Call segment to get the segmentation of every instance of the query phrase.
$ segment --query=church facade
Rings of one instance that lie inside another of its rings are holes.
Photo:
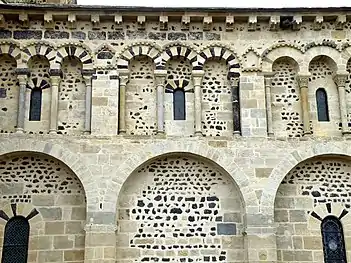
[[[351,258],[351,8],[305,9],[214,9],[81,6],[70,3],[4,3],[0,5],[0,256],[1,263],[47,263],[51,262],[82,263],[186,262],[271,263],[293,262],[308,263],[347,263]]]

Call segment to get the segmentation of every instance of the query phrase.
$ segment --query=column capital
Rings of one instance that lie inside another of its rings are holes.
[[[309,79],[311,75],[312,74],[299,74],[297,77],[297,78],[300,88],[302,87],[306,87],[306,88],[308,87]]]
[[[55,85],[58,86],[61,80],[61,76],[53,75],[51,75],[50,78],[51,85]]]
[[[154,71],[155,81],[157,86],[162,85],[164,84],[166,76],[167,76],[167,71],[165,70],[156,70]]]
[[[232,78],[228,80],[230,84],[231,87],[236,87],[234,88],[238,87],[239,83],[239,78]]]
[[[83,80],[86,85],[91,85],[91,80],[93,76],[91,75],[83,75]]]
[[[17,78],[19,82],[19,85],[27,85],[28,79],[28,75],[17,75]]]
[[[129,80],[130,71],[125,69],[120,69],[122,70],[118,70],[120,83],[121,86],[126,86]]]
[[[334,82],[336,83],[337,87],[345,87],[348,76],[348,73],[344,74],[346,73],[337,73],[334,77]]]
[[[204,71],[202,70],[192,70],[192,76],[194,83],[195,86],[200,86],[202,81],[202,79],[204,75]]]
[[[272,82],[272,77],[270,76],[265,76],[264,81],[264,85],[267,86],[271,86]]]

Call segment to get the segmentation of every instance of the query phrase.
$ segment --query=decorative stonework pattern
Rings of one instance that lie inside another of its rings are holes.
[[[85,109],[85,85],[83,81],[82,72],[82,63],[78,59],[74,58],[64,58],[62,65],[62,70],[63,76],[62,80],[60,84],[59,95],[59,103],[58,126],[58,133],[63,134],[81,134],[84,129]]]
[[[127,132],[132,135],[153,135],[156,129],[156,92],[153,73],[154,69],[153,61],[149,58],[144,56],[131,60],[129,67],[130,67],[130,79],[126,89],[126,104],[127,118],[126,120]]]
[[[166,262],[234,262],[242,260],[239,256],[241,237],[237,237],[237,250],[236,258],[228,255],[235,251],[226,246],[223,241],[226,237],[239,235],[242,227],[241,201],[236,188],[230,180],[209,164],[193,158],[181,157],[170,157],[161,158],[143,167],[130,176],[121,192],[118,212],[120,229],[118,233],[118,245],[121,250],[128,251],[134,250],[134,256],[129,259],[137,261]]]
[[[275,201],[275,221],[278,225],[277,230],[277,242],[278,262],[324,262],[323,257],[323,252],[322,239],[320,227],[321,221],[326,215],[333,215],[340,219],[345,226],[344,230],[345,240],[349,239],[349,234],[345,228],[349,224],[348,211],[351,206],[351,198],[349,193],[351,186],[351,163],[347,160],[340,157],[325,157],[327,156],[310,159],[299,164],[288,173],[282,182],[278,189]]]
[[[19,92],[18,83],[15,71],[16,67],[16,62],[13,58],[8,55],[4,54],[0,54],[0,133],[13,133],[16,125],[17,117],[17,112],[18,98]]]
[[[317,136],[341,136],[341,123],[340,116],[339,99],[338,90],[333,78],[335,71],[336,64],[329,58],[325,56],[316,56],[311,62],[309,66],[309,70],[311,74],[309,81],[309,94],[310,112],[310,116],[312,123],[313,130],[313,134]],[[317,114],[316,92],[318,88],[323,88],[326,90],[328,101],[329,116],[330,122],[322,122],[318,121]]]
[[[29,60],[28,65],[30,72],[27,88],[32,89],[37,87],[42,89],[41,117],[40,121],[29,121],[28,117],[24,118],[28,121],[25,124],[25,130],[31,133],[36,133],[43,134],[49,132],[50,110],[51,92],[50,88],[49,61],[43,56],[36,55]],[[30,99],[30,92],[27,92],[26,101],[27,101],[26,105],[27,107],[26,116],[30,116],[29,115]]]
[[[86,219],[86,207],[84,190],[82,185],[76,176],[69,168],[59,161],[46,155],[29,152],[23,152],[14,154],[2,156],[0,159],[0,210],[3,210],[7,215],[11,215],[10,204],[15,204],[17,207],[17,214],[26,216],[36,210],[40,214],[30,221],[30,234],[29,241],[28,262],[55,262],[55,261],[75,263],[84,263],[84,252],[85,234],[83,229]],[[0,219],[0,240],[3,240],[4,230],[6,221]],[[1,258],[1,247],[0,249],[0,260]]]
[[[281,184],[289,184],[298,185],[299,187],[298,193],[304,196],[310,196],[313,200],[314,206],[323,203],[340,203],[344,204],[346,208],[351,208],[351,198],[349,194],[349,190],[351,187],[351,164],[343,159],[326,160],[320,159],[322,160],[308,161],[294,168],[287,176]]]
[[[231,136],[233,132],[233,123],[232,100],[231,88],[227,79],[228,69],[224,60],[210,60],[205,63],[204,68],[205,74],[203,78],[202,89],[202,106],[203,134],[206,136]]]
[[[188,86],[191,81],[191,69],[192,67],[190,61],[189,61],[184,58],[175,58],[168,61],[168,62],[166,66],[167,72],[166,85],[166,89],[169,84],[173,89],[180,88],[184,88]]]
[[[273,65],[273,71],[275,74],[272,80],[272,86],[271,90],[272,96],[272,106],[273,122],[274,134],[280,137],[301,137],[303,133],[303,124],[301,120],[301,105],[299,88],[296,77],[297,75],[297,66],[290,58],[283,58],[277,60]]]

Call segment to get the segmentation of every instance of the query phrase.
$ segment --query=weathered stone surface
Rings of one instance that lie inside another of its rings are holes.
[[[111,31],[109,32],[108,33],[108,39],[111,40],[122,40],[126,37],[125,36],[124,32],[116,31]]]
[[[42,39],[42,31],[40,30],[24,30],[18,31],[20,30],[15,30],[13,33],[14,40],[15,39]]]
[[[217,224],[217,231],[218,235],[235,235],[236,233],[236,224],[232,224],[226,223],[228,224]]]
[[[106,32],[100,31],[88,31],[88,39],[91,40],[105,40],[106,38]]]
[[[82,40],[86,39],[86,32],[82,31],[73,31],[71,32],[71,36],[73,39],[77,39]]]
[[[51,39],[69,39],[69,33],[65,31],[59,31],[49,30],[44,32],[44,38]]]
[[[177,32],[170,32],[172,33],[168,33],[168,40],[174,40],[172,41],[179,40],[186,40],[186,35],[185,33]]]
[[[10,39],[12,36],[12,31],[8,30],[6,30],[0,29],[0,39]]]

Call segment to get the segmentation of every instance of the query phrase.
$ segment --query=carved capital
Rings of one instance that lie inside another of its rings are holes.
[[[300,88],[308,88],[309,78],[311,76],[307,75],[299,75],[297,78],[299,85]]]
[[[334,76],[334,82],[336,83],[337,87],[345,87],[348,76],[347,74],[338,74]]]
[[[228,80],[231,87],[236,88],[239,86],[239,78],[231,78]]]
[[[129,81],[129,77],[130,73],[129,70],[125,69],[121,69],[117,72],[119,72],[119,76],[120,86],[126,86]]]
[[[267,87],[271,87],[272,81],[272,77],[265,77],[264,79],[264,83],[266,87],[269,86]]]
[[[25,85],[27,85],[28,79],[28,75],[17,75],[17,80],[18,78],[19,84],[20,86]]]
[[[167,71],[165,70],[155,70],[154,73],[155,78],[156,86],[163,85],[164,85],[166,76],[167,75]]]
[[[201,86],[203,75],[204,77],[204,71],[202,70],[193,70],[192,72],[192,76],[194,84],[194,86]]]
[[[83,80],[86,86],[91,86],[92,75],[83,75]]]
[[[52,86],[58,86],[61,80],[61,76],[53,75],[51,75],[50,78],[50,82]]]

